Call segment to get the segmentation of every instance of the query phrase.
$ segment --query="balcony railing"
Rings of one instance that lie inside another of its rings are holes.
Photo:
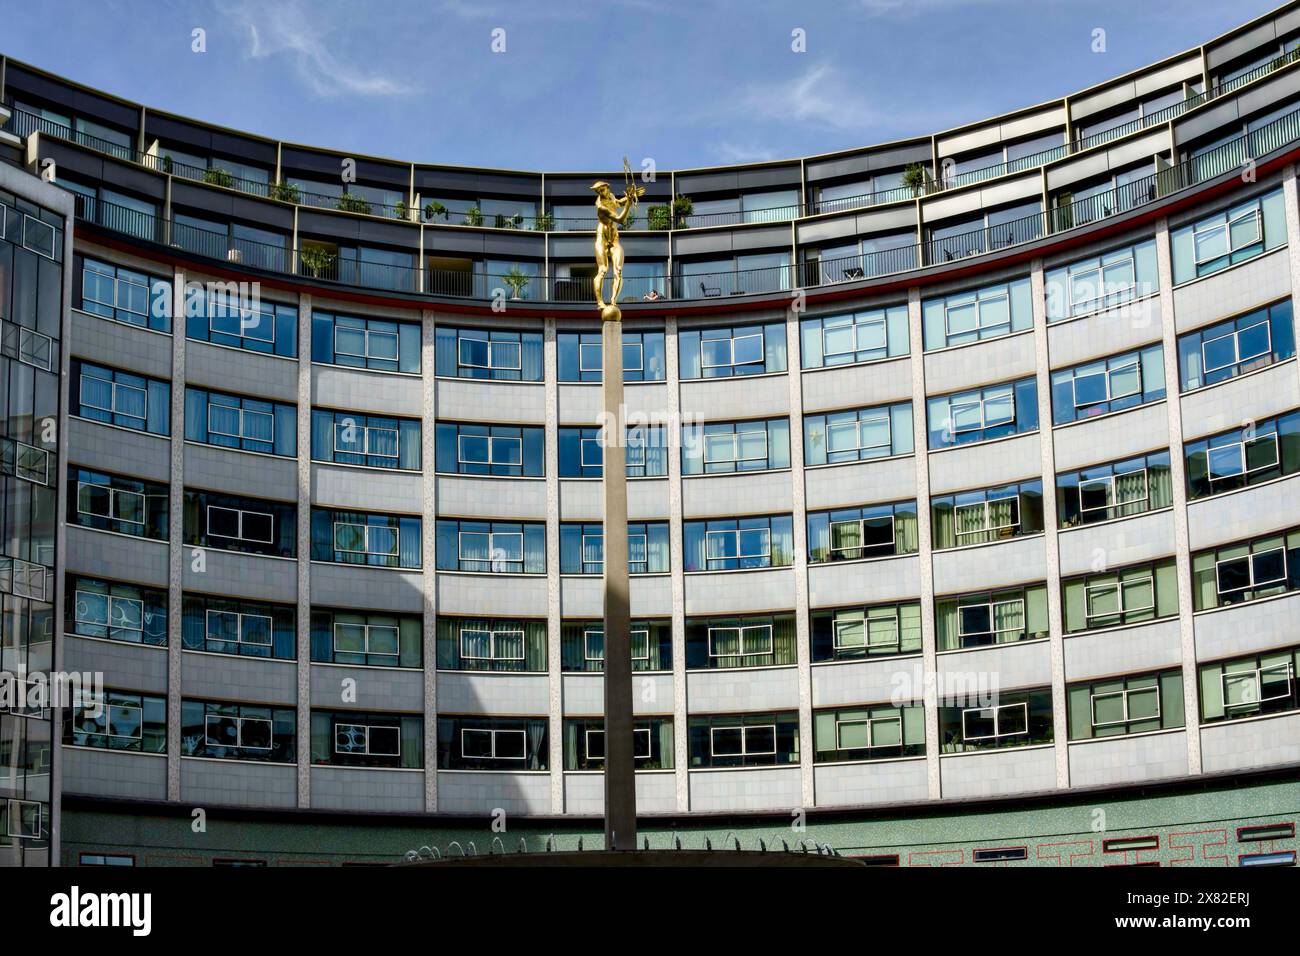
[[[1299,108],[1247,134],[1136,181],[1023,218],[891,249],[841,258],[749,270],[715,271],[701,274],[685,272],[670,277],[640,276],[626,278],[621,298],[622,302],[653,301],[660,298],[703,299],[826,286],[903,273],[923,267],[996,252],[1113,217],[1235,170],[1300,139]],[[298,275],[372,289],[478,299],[503,298],[516,301],[586,302],[595,299],[590,278],[530,275],[519,272],[499,275],[411,267],[323,257],[316,245],[303,250],[235,238],[78,194],[77,218],[146,241],[168,244],[203,257],[277,273]]]
[[[1237,77],[1149,115],[1031,155],[929,181],[919,188],[899,187],[848,197],[761,209],[685,215],[649,215],[653,202],[639,208],[632,229],[662,231],[768,222],[777,223],[810,216],[851,211],[888,203],[901,202],[1035,168],[1166,122],[1300,60],[1300,47]],[[36,132],[66,140],[170,175],[300,205],[409,221],[545,232],[595,231],[596,217],[555,217],[548,213],[532,216],[485,215],[477,211],[431,214],[427,203],[416,211],[403,202],[385,204],[356,194],[330,195],[306,191],[294,185],[241,178],[218,166],[203,168],[136,150],[74,129],[15,107],[3,130],[24,138]]]

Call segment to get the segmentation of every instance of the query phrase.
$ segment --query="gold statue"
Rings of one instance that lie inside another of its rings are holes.
[[[595,250],[597,269],[594,279],[596,301],[604,321],[617,321],[622,317],[618,304],[623,284],[624,251],[619,236],[619,226],[623,225],[645,191],[645,187],[632,183],[629,164],[625,158],[625,192],[621,198],[615,196],[607,181],[597,181],[589,187],[596,192],[595,204],[598,222],[595,239]],[[604,279],[612,264],[613,270],[610,303],[604,301]]]

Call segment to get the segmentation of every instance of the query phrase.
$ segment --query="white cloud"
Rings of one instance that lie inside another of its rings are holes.
[[[741,145],[728,141],[718,143],[714,150],[715,157],[724,163],[741,163],[764,162],[779,158],[783,155],[770,147]]]
[[[404,84],[378,73],[365,71],[341,61],[331,49],[328,38],[334,25],[328,5],[291,2],[276,4],[258,3],[253,0],[233,0],[220,3],[219,7],[238,27],[247,31],[251,40],[248,56],[254,60],[282,56],[291,58],[299,78],[318,96],[358,95],[384,97],[411,92]],[[337,20],[337,26],[345,31],[353,24],[359,8],[348,6],[347,17]]]
[[[805,124],[831,130],[861,130],[881,117],[867,105],[865,91],[852,86],[838,69],[828,64],[821,64],[809,68],[793,81],[753,84],[744,95],[744,105],[766,119]]]

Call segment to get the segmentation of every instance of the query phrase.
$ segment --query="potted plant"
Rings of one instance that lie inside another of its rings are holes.
[[[464,224],[468,226],[481,226],[483,221],[482,213],[478,206],[473,206],[466,210],[464,220]]]
[[[269,194],[271,198],[284,202],[299,204],[301,197],[301,193],[299,187],[292,183],[285,181],[277,181],[270,184],[269,189]]]
[[[162,171],[167,174],[171,174],[173,171],[173,160],[171,156],[163,156],[161,159]]]
[[[234,175],[229,171],[219,167],[212,167],[204,171],[203,179],[205,183],[226,188],[232,188],[234,183]]]
[[[396,219],[407,220],[409,217],[409,211],[407,203],[405,199],[399,199],[394,207],[394,214]]]
[[[520,269],[517,265],[513,265],[508,272],[504,274],[502,278],[506,285],[512,289],[511,300],[518,300],[523,298],[523,292],[531,281],[531,277]]]
[[[690,197],[679,194],[677,194],[672,201],[672,211],[675,228],[687,228],[686,219],[693,213],[693,202]]]
[[[321,246],[305,245],[301,248],[299,257],[302,266],[313,277],[319,278],[321,274],[332,266],[337,256]]]
[[[648,227],[653,230],[666,230],[670,228],[671,224],[671,214],[670,207],[665,204],[659,204],[648,207],[647,212],[647,217]]]
[[[902,177],[902,185],[911,190],[913,196],[919,196],[930,181],[928,171],[924,164],[917,162],[912,162],[905,167]]]
[[[449,216],[449,211],[441,202],[434,200],[425,204],[423,211],[426,220],[431,220],[441,216],[446,221]]]
[[[534,220],[534,229],[537,231],[550,231],[554,228],[555,222],[553,214],[549,212],[543,211],[536,216]]]
[[[343,211],[365,214],[371,213],[371,203],[359,194],[349,193],[344,193],[339,196],[336,204],[336,208]]]

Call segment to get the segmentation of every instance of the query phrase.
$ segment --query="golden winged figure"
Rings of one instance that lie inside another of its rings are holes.
[[[595,205],[597,216],[595,247],[597,270],[593,281],[596,300],[603,319],[612,321],[622,317],[617,304],[621,296],[625,255],[619,236],[619,226],[625,224],[629,214],[645,191],[645,187],[631,182],[630,166],[625,158],[625,190],[622,197],[617,197],[607,181],[597,181],[589,188],[596,193]],[[608,305],[604,298],[604,279],[611,266],[613,271],[610,299]]]

